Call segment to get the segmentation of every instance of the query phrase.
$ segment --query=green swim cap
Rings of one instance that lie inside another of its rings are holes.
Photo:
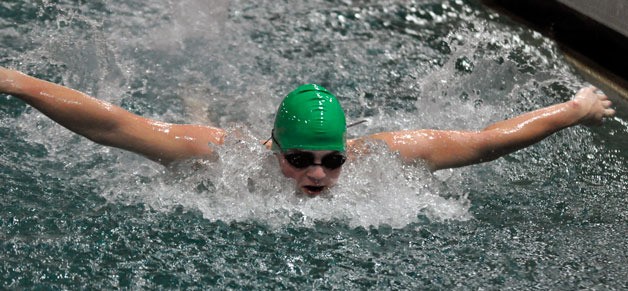
[[[287,95],[282,102],[276,114],[273,132],[274,141],[272,147],[273,151],[286,151],[291,149],[312,150],[328,150],[344,152],[346,141],[346,122],[344,112],[336,97],[323,87],[315,84],[307,84],[299,87]]]

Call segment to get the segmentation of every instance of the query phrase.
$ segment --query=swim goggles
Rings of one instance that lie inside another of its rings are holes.
[[[336,169],[340,167],[344,164],[346,160],[345,156],[339,153],[331,153],[326,155],[321,159],[321,163],[315,163],[315,155],[310,152],[292,152],[284,154],[284,157],[289,164],[294,167],[299,169],[303,169],[315,165],[319,165],[331,170]]]
[[[308,167],[316,165],[325,167],[326,168],[332,170],[336,169],[340,167],[344,164],[346,160],[346,156],[338,152],[334,152],[326,155],[322,158],[320,163],[315,163],[315,157],[314,153],[302,151],[296,151],[292,152],[284,153],[283,155],[287,162],[292,166],[299,169],[304,169]],[[278,148],[282,151],[281,147],[277,140],[274,138],[274,134],[271,134],[271,138]]]

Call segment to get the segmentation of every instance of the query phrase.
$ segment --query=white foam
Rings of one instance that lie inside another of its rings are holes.
[[[259,144],[256,139],[241,128],[237,128],[241,133],[238,140],[228,139],[225,146],[217,147],[219,158],[215,161],[191,161],[180,164],[173,170],[160,173],[152,172],[145,183],[133,182],[138,173],[121,173],[117,183],[110,183],[102,194],[114,203],[144,203],[157,211],[170,211],[180,206],[192,211],[200,211],[208,220],[237,221],[255,220],[277,227],[291,222],[295,216],[306,225],[319,221],[342,220],[353,226],[389,225],[393,227],[402,227],[417,220],[417,216],[424,215],[437,220],[450,219],[465,220],[471,217],[468,211],[469,203],[464,193],[449,193],[450,198],[440,197],[434,182],[435,178],[422,167],[404,165],[393,154],[375,154],[346,164],[339,183],[329,194],[314,198],[305,197],[295,192],[293,181],[282,176],[277,166],[275,157]]]

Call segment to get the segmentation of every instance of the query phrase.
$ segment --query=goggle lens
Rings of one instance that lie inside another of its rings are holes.
[[[337,153],[332,153],[327,155],[322,158],[320,164],[315,164],[315,156],[313,153],[305,152],[297,152],[295,153],[289,153],[284,155],[284,157],[288,163],[292,166],[296,168],[303,169],[313,165],[320,165],[331,170],[336,169],[340,167],[345,163],[346,159],[344,155]]]

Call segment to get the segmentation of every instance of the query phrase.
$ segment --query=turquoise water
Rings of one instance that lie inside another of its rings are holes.
[[[585,82],[564,60],[553,42],[486,9],[475,1],[149,1],[100,1],[3,1],[0,5],[0,64],[84,91],[144,116],[166,121],[214,124],[240,133],[237,140],[228,140],[216,163],[189,162],[170,171],[131,153],[99,146],[67,131],[15,98],[0,94],[0,247],[0,284],[3,288],[100,289],[213,289],[586,289],[619,290],[628,288],[627,252],[628,120],[621,114],[599,128],[574,127],[556,134],[541,143],[490,163],[431,174],[421,167],[405,167],[392,155],[382,153],[348,164],[333,197],[310,199],[295,196],[290,185],[275,168],[271,156],[255,142],[268,136],[274,111],[284,94],[303,82],[317,82],[336,92],[351,121],[365,119],[369,123],[351,128],[352,136],[380,131],[412,128],[479,129],[491,122],[568,99]]]

